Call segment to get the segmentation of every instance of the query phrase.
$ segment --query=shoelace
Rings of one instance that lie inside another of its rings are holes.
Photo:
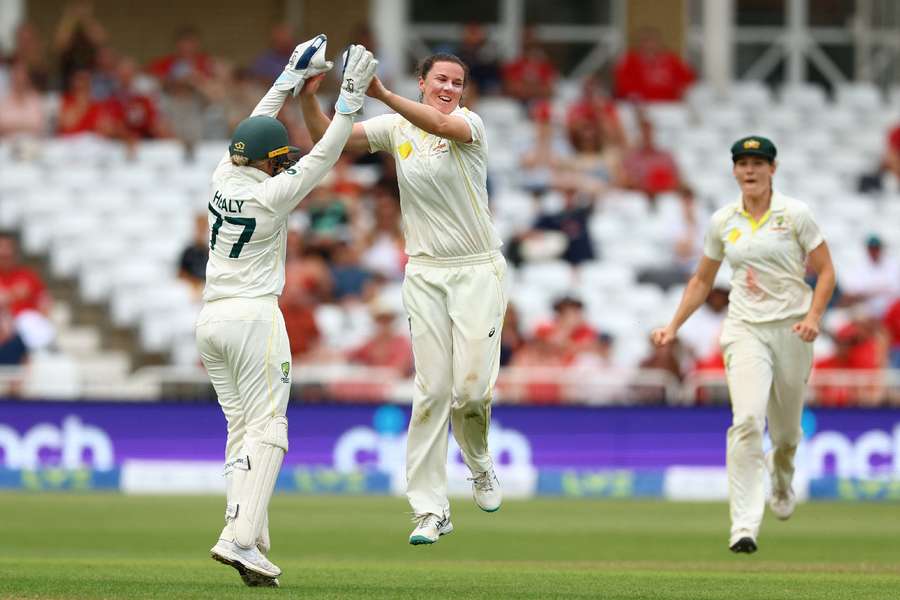
[[[437,515],[430,513],[423,514],[412,514],[412,522],[416,523],[418,527],[424,527],[429,523],[429,519],[433,519],[436,527],[440,527],[442,525],[443,519]]]
[[[492,471],[487,471],[478,474],[474,477],[467,479],[473,482],[474,487],[480,491],[487,492],[494,490],[493,481],[494,477]]]

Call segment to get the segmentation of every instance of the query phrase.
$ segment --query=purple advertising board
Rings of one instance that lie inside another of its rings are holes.
[[[723,469],[725,462],[725,435],[731,419],[727,407],[687,408],[649,407],[617,407],[613,408],[495,406],[490,446],[502,470],[524,474],[538,489],[546,479],[545,474],[567,470],[581,472],[600,471],[659,474],[678,467]],[[221,463],[224,459],[225,421],[216,404],[35,403],[0,401],[0,467],[9,470],[35,470],[45,468],[112,470],[136,461]],[[309,405],[292,406],[288,411],[290,449],[284,461],[287,468],[321,467],[341,473],[368,471],[402,475],[408,408],[392,405]],[[900,410],[812,409],[804,414],[805,440],[798,454],[798,469],[810,479],[833,477],[863,480],[900,480]],[[451,440],[450,465],[461,464],[455,444]]]

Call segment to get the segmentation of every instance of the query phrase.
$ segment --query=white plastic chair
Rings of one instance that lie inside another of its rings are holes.
[[[552,297],[560,296],[570,291],[574,286],[573,268],[569,263],[557,260],[553,260],[537,263],[525,263],[519,270],[522,282],[527,285],[542,288]]]
[[[801,83],[783,86],[779,93],[780,100],[783,104],[805,112],[810,111],[816,111],[821,109],[826,105],[827,100],[824,88],[816,84],[808,83]]]
[[[882,107],[883,103],[881,92],[875,84],[868,82],[858,81],[840,85],[836,89],[836,97],[837,103],[851,108],[861,114],[871,111],[877,111]]]

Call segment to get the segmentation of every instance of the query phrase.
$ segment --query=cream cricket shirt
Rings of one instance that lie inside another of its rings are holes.
[[[352,117],[337,114],[319,142],[292,167],[273,177],[253,167],[232,165],[227,152],[213,173],[208,210],[210,233],[210,249],[203,298],[206,302],[223,298],[251,298],[281,294],[283,289],[288,215],[307,194],[318,184],[339,157],[352,128]],[[274,116],[282,106],[287,93],[272,88],[252,113]]]
[[[717,262],[727,259],[733,271],[729,299],[729,318],[754,323],[774,321],[806,314],[811,304],[813,291],[804,281],[806,256],[824,241],[808,207],[803,203],[774,191],[770,209],[757,223],[743,208],[741,199],[720,209],[713,214],[704,242],[704,254]]]
[[[487,148],[483,123],[478,115],[464,108],[458,108],[451,114],[465,119],[471,129],[472,143],[460,143],[441,138],[421,130],[397,114],[382,115],[363,122],[371,152],[382,151],[390,152],[396,160],[406,251],[409,256],[423,255],[438,258],[461,257],[493,251],[503,245],[491,221],[486,184]]]

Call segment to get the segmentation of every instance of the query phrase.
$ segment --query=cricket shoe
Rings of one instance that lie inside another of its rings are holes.
[[[417,523],[416,527],[410,535],[409,542],[412,545],[434,544],[441,536],[449,534],[453,531],[453,526],[450,520],[449,516],[442,517],[432,513],[428,513],[413,516],[413,521]]]
[[[279,587],[277,578],[282,572],[280,568],[275,565],[259,552],[257,548],[242,548],[232,541],[220,539],[210,551],[210,555],[214,560],[232,567],[237,570],[246,585],[252,587]]]
[[[746,535],[741,537],[736,541],[730,545],[730,550],[735,553],[744,553],[751,554],[757,551],[758,547],[755,540],[752,536]]]
[[[500,509],[502,501],[502,490],[499,481],[493,468],[491,468],[487,471],[473,474],[476,476],[468,479],[472,482],[474,500],[480,509],[486,512],[495,512]]]
[[[776,489],[773,475],[774,473],[774,451],[769,451],[765,457],[765,463],[770,475],[772,487],[768,503],[770,510],[777,519],[782,520],[786,520],[790,518],[796,507],[796,496],[791,486],[782,492]]]

